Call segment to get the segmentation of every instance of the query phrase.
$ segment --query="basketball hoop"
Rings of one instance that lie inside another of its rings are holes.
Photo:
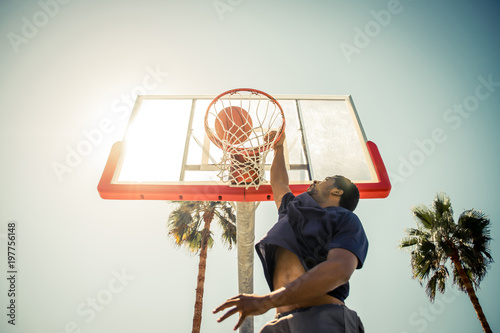
[[[222,157],[218,166],[220,170],[218,175],[221,180],[231,186],[258,187],[264,179],[265,172],[264,168],[267,155],[270,149],[280,140],[285,128],[285,120],[284,113],[279,103],[271,95],[255,89],[242,88],[230,90],[219,95],[208,106],[205,118],[205,131],[212,142],[223,151]],[[277,132],[273,137],[272,132]]]

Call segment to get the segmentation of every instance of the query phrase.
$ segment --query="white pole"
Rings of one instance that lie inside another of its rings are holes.
[[[254,252],[255,230],[255,212],[256,206],[254,202],[237,202],[237,238],[238,260],[238,279],[239,293],[252,294],[253,292],[253,272]],[[240,333],[254,333],[254,322],[253,317],[247,317],[240,328]]]

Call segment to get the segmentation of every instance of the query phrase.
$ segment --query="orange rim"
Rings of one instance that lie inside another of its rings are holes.
[[[232,95],[242,91],[257,95],[262,95],[266,97],[273,103],[277,106],[282,116],[283,122],[274,140],[277,142],[279,141],[284,132],[286,123],[283,110],[280,104],[275,98],[268,94],[262,91],[256,89],[248,88],[238,88],[229,90],[220,94],[214,98],[207,108],[205,119],[205,130],[209,138],[215,145],[221,149],[227,149],[231,153],[252,155],[256,153],[260,153],[269,150],[264,148],[264,146],[260,146],[249,148],[239,147],[235,147],[231,145],[225,144],[217,137],[208,124],[208,120],[209,112],[213,105],[220,99],[225,96]]]

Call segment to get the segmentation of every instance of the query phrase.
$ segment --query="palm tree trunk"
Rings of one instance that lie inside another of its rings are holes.
[[[211,214],[204,214],[203,218],[204,218],[205,223],[202,235],[200,254],[199,268],[198,272],[197,283],[194,312],[192,333],[199,333],[201,328],[204,287],[206,267],[208,248],[208,241],[210,233],[210,225],[213,218],[213,213]]]
[[[481,306],[475,292],[471,282],[466,273],[459,259],[458,253],[455,252],[451,257],[451,259],[455,266],[463,283],[464,283],[467,293],[471,301],[476,312],[483,329],[485,333],[491,333],[492,331],[487,321]]]

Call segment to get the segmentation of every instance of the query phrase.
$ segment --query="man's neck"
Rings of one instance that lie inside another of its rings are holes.
[[[318,204],[323,208],[332,207],[339,207],[339,200],[330,197],[326,200],[317,200],[315,199]]]

